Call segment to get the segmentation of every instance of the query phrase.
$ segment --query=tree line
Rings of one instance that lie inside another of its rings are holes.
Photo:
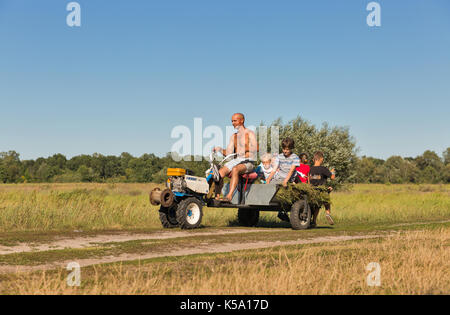
[[[395,184],[406,183],[450,183],[450,148],[447,148],[442,157],[433,151],[426,150],[422,155],[413,158],[409,157],[403,158],[399,156],[392,156],[385,160],[369,157],[365,157],[359,158],[356,165],[354,183],[391,183]]]
[[[169,154],[164,157],[159,157],[152,154],[145,154],[140,157],[135,157],[128,153],[123,153],[119,156],[106,156],[96,153],[92,155],[81,155],[68,159],[63,154],[56,154],[47,158],[39,158],[35,160],[25,160],[21,161],[17,152],[13,151],[0,153],[0,182],[5,183],[32,183],[55,182],[65,183],[76,182],[136,182],[140,183],[151,182],[159,183],[164,182],[166,178],[165,174],[168,167],[180,167],[192,170],[195,174],[199,175],[207,169],[209,163],[205,161],[199,162],[174,162]]]
[[[350,134],[348,128],[340,127],[331,127],[325,123],[320,128],[299,117],[284,124],[280,118],[270,125],[279,127],[279,138],[292,137],[295,142],[294,153],[299,154],[305,152],[311,157],[315,151],[321,150],[325,155],[325,166],[337,169],[337,183],[450,183],[450,147],[440,156],[432,151],[425,151],[422,155],[415,157],[408,157],[392,156],[385,160],[366,156],[358,157],[355,139]],[[133,182],[144,183],[148,182],[161,183],[166,180],[166,170],[170,167],[176,167],[190,169],[196,176],[204,176],[206,170],[209,166],[209,162],[204,159],[200,162],[186,159],[176,163],[169,154],[163,157],[159,157],[153,154],[145,154],[139,157],[135,157],[128,153],[123,153],[119,156],[107,156],[96,153],[92,155],[79,155],[69,159],[61,154],[56,154],[50,157],[33,160],[21,160],[19,155],[16,151],[0,152],[0,183],[85,182]],[[267,147],[271,147],[269,134]]]
[[[203,176],[205,171],[209,166],[208,161],[196,162],[174,162],[169,154],[164,157],[158,157],[153,154],[145,154],[140,157],[135,157],[128,153],[123,153],[119,156],[106,156],[99,154],[76,156],[70,159],[59,153],[47,158],[39,158],[35,160],[19,160],[19,154],[14,151],[0,153],[0,183],[32,183],[55,182],[65,183],[74,182],[134,182],[143,183],[148,182],[161,183],[166,180],[165,174],[168,167],[177,167],[189,169],[197,176]],[[365,156],[356,158],[354,162],[354,168],[349,178],[342,178],[341,182],[360,183],[450,183],[450,148],[447,148],[442,159],[434,151],[426,151],[421,155],[414,158],[403,158],[399,156],[393,156],[385,160]]]

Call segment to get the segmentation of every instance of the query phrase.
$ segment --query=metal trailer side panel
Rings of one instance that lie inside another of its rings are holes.
[[[250,184],[246,186],[245,195],[245,206],[270,206],[273,199],[279,189],[276,184]],[[232,199],[231,204],[235,205],[239,205],[239,201],[241,200],[241,192],[237,188],[233,195]],[[229,184],[224,184],[223,195],[228,194],[229,188]]]
[[[277,184],[254,184],[247,186],[245,193],[245,205],[258,206],[268,206],[271,202],[278,190]]]

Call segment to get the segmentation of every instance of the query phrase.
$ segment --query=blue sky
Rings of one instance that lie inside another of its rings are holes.
[[[165,154],[176,140],[170,138],[170,131],[177,125],[193,126],[193,117],[202,117],[204,125],[229,126],[232,112],[245,112],[248,124],[268,123],[281,116],[285,122],[299,115],[317,125],[328,122],[332,125],[348,126],[360,149],[360,154],[384,158],[392,155],[415,156],[428,149],[441,153],[450,143],[450,2],[446,0],[381,1],[382,27],[370,28],[366,23],[368,0],[327,1],[273,0],[138,0],[130,1],[80,0],[82,25],[79,29],[66,26],[66,5],[71,1],[57,0],[34,1],[0,0],[0,151],[15,150],[25,159],[62,153],[69,157],[84,153],[119,154],[124,151],[138,156],[144,153]]]

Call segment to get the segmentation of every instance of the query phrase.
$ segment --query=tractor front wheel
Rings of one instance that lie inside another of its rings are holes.
[[[202,210],[203,206],[201,201],[194,197],[190,197],[183,200],[178,204],[178,208],[176,214],[178,223],[182,229],[194,229],[199,227],[201,223],[203,214]]]

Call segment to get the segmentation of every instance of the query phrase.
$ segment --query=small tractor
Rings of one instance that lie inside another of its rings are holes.
[[[258,176],[256,172],[240,176],[237,188],[230,203],[216,200],[212,186],[214,182],[218,180],[218,169],[223,162],[233,155],[229,155],[218,165],[211,155],[211,167],[206,173],[206,178],[194,176],[190,171],[178,168],[169,168],[167,172],[168,180],[166,184],[167,188],[163,190],[156,188],[150,192],[150,203],[155,206],[160,206],[159,213],[160,220],[164,228],[172,228],[179,227],[183,229],[195,229],[201,225],[204,205],[210,208],[238,208],[238,224],[247,227],[255,226],[259,220],[260,211],[281,211],[291,212],[288,218],[293,230],[301,230],[309,228],[311,220],[311,208],[305,196],[293,201],[287,209],[275,197],[281,185],[273,184],[256,184]]]

